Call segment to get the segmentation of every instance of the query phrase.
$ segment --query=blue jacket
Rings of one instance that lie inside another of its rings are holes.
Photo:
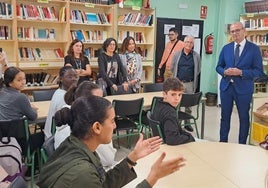
[[[239,94],[248,94],[253,93],[254,89],[253,79],[260,76],[262,74],[263,70],[262,57],[261,52],[258,46],[251,42],[247,41],[246,42],[244,48],[239,58],[239,60],[236,66],[238,69],[242,70],[242,76],[225,76],[224,73],[225,70],[232,67],[234,68],[234,42],[232,42],[224,46],[220,54],[216,70],[222,77],[220,84],[220,89],[221,91],[225,91],[228,87],[230,83],[230,80],[233,79],[234,83],[234,87],[235,91]]]

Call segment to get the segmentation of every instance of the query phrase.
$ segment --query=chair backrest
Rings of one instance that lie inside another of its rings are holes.
[[[152,116],[151,111],[149,111],[147,112],[147,116],[149,123],[149,125],[152,131],[154,137],[155,136],[160,136],[163,140],[164,143],[164,140],[161,128],[160,127],[160,122],[155,120],[153,120],[151,116]]]
[[[22,118],[11,120],[0,120],[0,138],[2,141],[2,137],[15,137],[21,147],[23,155],[26,156],[27,152],[28,143],[29,137],[29,132],[28,121],[26,117],[22,117]]]
[[[51,100],[53,95],[56,90],[57,89],[51,89],[47,90],[41,90],[33,91],[33,97],[34,101],[44,101]]]
[[[44,161],[45,162],[47,161],[48,157],[50,157],[53,153],[55,150],[54,143],[55,141],[54,136],[49,137],[45,142],[44,142],[41,150],[41,154]]]
[[[151,106],[150,109],[151,113],[153,113],[156,105],[157,103],[158,102],[164,98],[162,97],[160,97],[154,96],[152,100]]]
[[[163,91],[163,83],[154,83],[152,84],[147,84],[143,85],[143,92],[152,92]]]
[[[125,117],[133,115],[139,115],[139,120],[141,124],[141,118],[143,105],[144,99],[142,98],[138,98],[140,99],[128,100],[113,100],[113,102],[112,103],[115,110],[115,112],[116,116]]]
[[[129,86],[127,91],[124,91],[124,89],[122,85],[120,85],[116,87],[119,89],[116,91],[111,87],[111,95],[117,95],[128,94],[132,94],[133,92]]]
[[[190,94],[186,94],[188,93],[183,94],[179,105],[179,109],[181,107],[190,107],[194,106],[199,105],[200,102],[202,97],[202,92],[197,92],[199,93]]]

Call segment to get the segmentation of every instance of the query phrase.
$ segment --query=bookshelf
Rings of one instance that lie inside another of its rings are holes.
[[[98,68],[97,61],[97,57],[99,50],[102,46],[104,40],[108,37],[118,38],[119,48],[122,41],[119,37],[118,33],[125,35],[130,34],[137,38],[137,45],[143,57],[144,83],[152,83],[154,80],[154,62],[155,40],[155,10],[135,7],[129,7],[119,8],[117,4],[111,5],[107,5],[107,1],[99,1],[103,4],[94,4],[87,1],[55,0],[44,1],[32,0],[2,0],[0,3],[0,45],[7,54],[10,65],[19,67],[27,74],[45,73],[54,76],[64,64],[64,57],[73,38],[79,37],[83,42],[93,70],[96,73]],[[133,19],[128,18],[128,22],[119,23],[119,15],[130,14]],[[26,89],[27,91],[41,87],[43,86],[34,84]],[[144,20],[139,22],[134,17],[140,16]],[[132,19],[135,23],[130,23]],[[51,87],[49,84],[44,86]]]
[[[246,14],[240,15],[240,21],[244,24],[246,31],[246,39],[256,44],[260,47],[263,59],[264,72],[268,75],[268,14],[266,13],[248,13],[250,14]],[[268,89],[268,85],[264,83],[256,83],[255,86],[255,92],[268,92],[267,87]]]

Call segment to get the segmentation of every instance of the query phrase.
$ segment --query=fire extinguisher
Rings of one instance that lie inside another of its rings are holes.
[[[214,38],[211,32],[210,34],[205,37],[205,48],[206,54],[212,54],[213,52],[213,42]]]

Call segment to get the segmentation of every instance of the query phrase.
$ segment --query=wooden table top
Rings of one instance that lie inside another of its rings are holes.
[[[194,142],[192,143],[175,146],[162,145],[159,150],[144,158],[139,160],[135,167],[138,177],[127,185],[124,188],[132,188],[147,177],[152,165],[163,151],[167,154],[166,159],[172,158],[176,156],[184,156],[186,159],[186,166],[175,173],[161,179],[157,182],[154,188],[173,188],[177,187],[188,188],[256,188],[265,188],[265,183],[268,183],[268,151],[256,146],[245,145],[229,143],[209,142]]]
[[[144,99],[144,107],[146,108],[150,107],[152,100],[154,96],[162,96],[162,92],[147,92],[149,93],[144,93],[130,94],[120,95],[106,96],[105,98],[109,100],[111,103],[114,99],[125,100],[130,100],[137,99],[143,97]],[[50,104],[50,101],[39,101],[37,102],[32,102],[37,108],[38,106],[38,120],[46,118],[47,116]]]

